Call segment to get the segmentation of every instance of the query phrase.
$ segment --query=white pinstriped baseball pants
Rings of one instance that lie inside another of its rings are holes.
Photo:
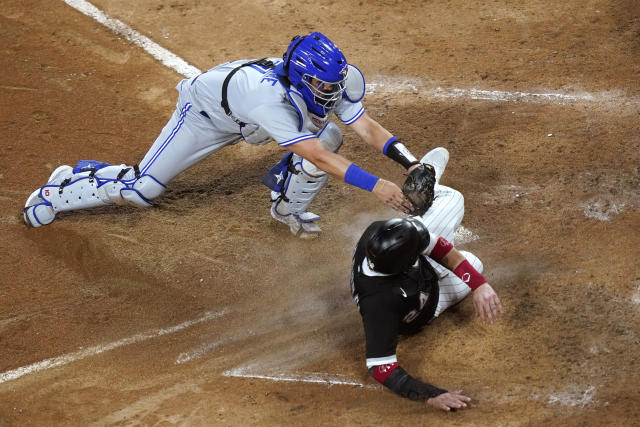
[[[434,201],[431,207],[422,217],[422,221],[430,232],[440,236],[455,244],[454,239],[455,232],[460,225],[464,214],[464,197],[459,191],[436,183],[434,190]],[[437,317],[448,308],[456,304],[466,297],[471,291],[468,285],[466,284],[452,272],[433,260],[429,260],[439,277],[439,302],[433,317]],[[467,251],[460,251],[478,272],[483,272],[483,265],[479,258]]]

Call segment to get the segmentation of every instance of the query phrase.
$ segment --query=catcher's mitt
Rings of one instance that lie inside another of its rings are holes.
[[[423,163],[411,171],[407,176],[402,188],[403,193],[408,200],[413,204],[414,210],[410,213],[413,215],[423,215],[433,203],[434,196],[435,174],[435,170],[432,165]]]

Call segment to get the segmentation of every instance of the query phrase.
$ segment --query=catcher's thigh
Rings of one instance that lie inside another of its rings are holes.
[[[451,271],[442,266],[434,261],[429,260],[439,276],[439,301],[433,317],[438,317],[443,311],[463,300],[471,291],[470,287]],[[464,251],[460,251],[474,268],[479,272],[483,272],[483,264],[480,259],[470,252]]]
[[[226,145],[237,143],[240,137],[236,135],[222,134],[213,127],[212,121],[195,110],[191,104],[187,102],[176,110],[140,163],[140,173],[151,175],[161,182],[166,184],[180,173]]]

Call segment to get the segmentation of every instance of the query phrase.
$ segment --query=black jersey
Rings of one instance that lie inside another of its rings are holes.
[[[381,358],[395,355],[399,334],[408,334],[418,332],[433,318],[438,301],[439,290],[437,274],[424,256],[419,256],[418,265],[404,273],[393,275],[367,275],[363,270],[366,243],[375,230],[384,221],[378,221],[371,224],[365,231],[357,244],[353,259],[351,282],[352,295],[357,304],[363,320],[366,342],[366,359]]]

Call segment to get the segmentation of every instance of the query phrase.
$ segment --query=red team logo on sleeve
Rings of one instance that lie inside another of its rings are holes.
[[[49,197],[49,189],[45,189],[44,191],[44,195],[47,197]]]
[[[430,257],[436,261],[439,262],[446,256],[453,247],[451,243],[442,237],[439,237],[437,243],[431,252]]]
[[[398,363],[394,362],[389,364],[379,365],[374,368],[373,375],[374,379],[378,381],[379,383],[383,384],[387,377],[398,367]]]

